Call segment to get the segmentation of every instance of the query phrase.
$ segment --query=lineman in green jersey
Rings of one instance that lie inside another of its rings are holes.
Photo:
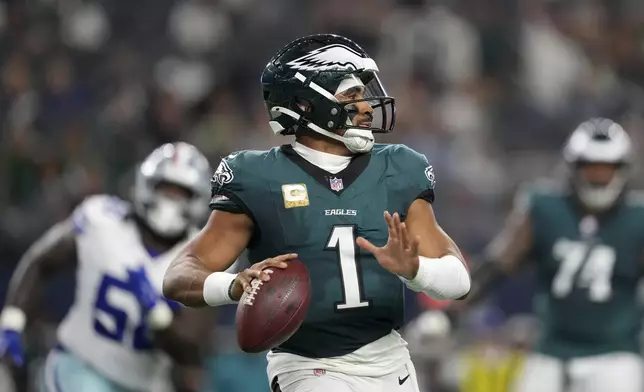
[[[406,146],[374,144],[373,133],[392,131],[395,119],[394,99],[387,96],[378,78],[376,64],[357,44],[343,37],[328,34],[303,37],[287,45],[272,58],[261,77],[271,128],[276,134],[295,135],[295,143],[263,151],[241,151],[222,160],[213,178],[212,214],[206,227],[166,272],[163,294],[189,306],[218,305],[237,301],[252,279],[271,279],[264,267],[288,268],[288,260],[297,257],[308,266],[312,284],[312,301],[303,325],[288,341],[268,353],[268,374],[273,392],[418,392],[417,378],[404,341],[396,331],[403,321],[403,285],[439,298],[461,298],[469,291],[470,279],[457,247],[437,224],[431,205],[434,198],[434,173],[426,158]],[[237,275],[223,273],[246,247],[253,266]]]
[[[638,338],[641,315],[637,304],[636,291],[641,274],[644,248],[644,205],[626,186],[631,155],[631,143],[627,134],[619,125],[608,119],[593,119],[581,124],[573,133],[564,149],[564,156],[570,167],[570,181],[566,187],[537,186],[520,193],[506,227],[490,245],[487,256],[491,262],[483,265],[473,274],[473,288],[469,301],[475,301],[503,275],[515,272],[526,259],[536,260],[536,276],[535,311],[542,323],[543,330],[536,354],[527,361],[524,374],[518,385],[518,392],[608,391],[641,392],[644,388]]]

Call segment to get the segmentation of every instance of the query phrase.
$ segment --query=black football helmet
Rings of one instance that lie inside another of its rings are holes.
[[[385,133],[393,130],[395,123],[395,99],[387,95],[378,77],[378,68],[374,60],[370,58],[364,50],[354,42],[342,36],[330,34],[321,34],[300,38],[290,43],[280,50],[267,64],[261,76],[263,96],[270,118],[270,126],[276,134],[289,135],[294,134],[298,128],[305,127],[333,139],[343,142],[351,152],[360,153],[371,150],[374,140],[372,133]],[[352,120],[357,113],[356,106],[357,102],[367,102],[373,110],[369,126],[354,126]],[[356,88],[359,92],[355,99],[339,102],[335,95]]]
[[[564,148],[564,157],[570,168],[572,186],[579,200],[587,207],[593,210],[605,210],[611,208],[623,192],[628,182],[632,160],[632,144],[630,138],[624,129],[618,124],[609,119],[603,118],[593,118],[579,125],[573,132]],[[598,163],[614,165],[616,170],[611,180],[606,184],[593,184],[584,179],[579,173],[579,169],[585,165]]]

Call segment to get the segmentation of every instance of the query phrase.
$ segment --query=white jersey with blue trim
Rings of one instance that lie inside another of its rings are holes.
[[[116,197],[104,195],[96,195],[88,198],[76,208],[72,216],[76,231],[77,256],[78,260],[75,301],[58,329],[58,338],[63,348],[80,358],[98,372],[117,384],[129,389],[145,391],[149,389],[152,380],[169,370],[169,359],[164,353],[153,347],[140,307],[129,282],[127,270],[143,265],[153,286],[161,293],[163,277],[169,264],[182,247],[182,242],[169,251],[155,257],[148,252],[142,243],[139,232],[134,222],[126,217],[131,208],[128,203]]]

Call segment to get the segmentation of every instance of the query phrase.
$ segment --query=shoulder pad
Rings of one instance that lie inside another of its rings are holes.
[[[401,144],[392,144],[388,150],[388,152],[393,160],[399,160],[403,159],[407,165],[422,165],[427,166],[429,165],[428,160],[426,156],[405,145]]]
[[[391,165],[394,166],[399,173],[406,176],[414,183],[420,184],[425,188],[433,189],[435,185],[435,175],[433,166],[429,164],[427,157],[424,155],[403,144],[390,144],[381,149],[382,153],[387,153]]]
[[[212,178],[211,183],[213,187],[217,186],[222,187],[233,182],[243,171],[245,175],[254,172],[253,168],[263,164],[265,159],[271,151],[244,150],[231,153],[231,154],[221,160]]]
[[[71,218],[74,225],[75,231],[79,234],[84,232],[90,227],[95,227],[101,225],[117,222],[121,222],[130,211],[130,204],[116,196],[102,194],[88,197],[75,208]]]
[[[529,194],[534,196],[555,197],[564,196],[568,193],[568,188],[560,182],[552,179],[546,178],[540,178],[533,181],[522,184],[519,188],[519,192]]]
[[[276,149],[265,151],[258,151],[248,150],[235,152],[222,159],[211,180],[211,196],[210,209],[219,209],[230,212],[244,212],[251,216],[251,212],[246,203],[249,197],[254,194],[257,189],[265,186],[267,173],[271,173],[270,167],[266,167],[270,160],[275,154]]]
[[[514,205],[515,209],[529,209],[540,199],[545,198],[566,196],[567,188],[560,183],[551,179],[545,178],[540,178],[531,182],[527,182],[520,185],[519,186],[514,199]]]
[[[423,199],[430,203],[434,202],[435,195],[434,191],[435,185],[435,176],[434,169],[428,162],[427,158],[422,154],[402,144],[376,144],[373,149],[372,156],[382,162],[386,168],[386,174],[390,179],[390,185],[398,189],[402,198],[410,204],[417,199]]]
[[[404,157],[413,161],[427,161],[427,158],[422,154],[403,144],[375,144],[373,150],[373,154],[386,154],[394,158]]]

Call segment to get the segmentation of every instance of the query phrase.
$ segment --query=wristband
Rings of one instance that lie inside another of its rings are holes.
[[[440,258],[430,258],[419,256],[419,266],[417,276],[410,280],[399,277],[407,286],[410,289],[417,292],[423,292],[435,299],[458,299],[468,294],[471,284],[468,272],[460,259],[452,255],[447,255]]]
[[[224,272],[214,272],[208,276],[204,282],[203,289],[203,297],[205,302],[210,306],[219,306],[229,304],[234,304],[238,302],[232,299],[232,295],[231,293],[233,285],[237,275]]]

